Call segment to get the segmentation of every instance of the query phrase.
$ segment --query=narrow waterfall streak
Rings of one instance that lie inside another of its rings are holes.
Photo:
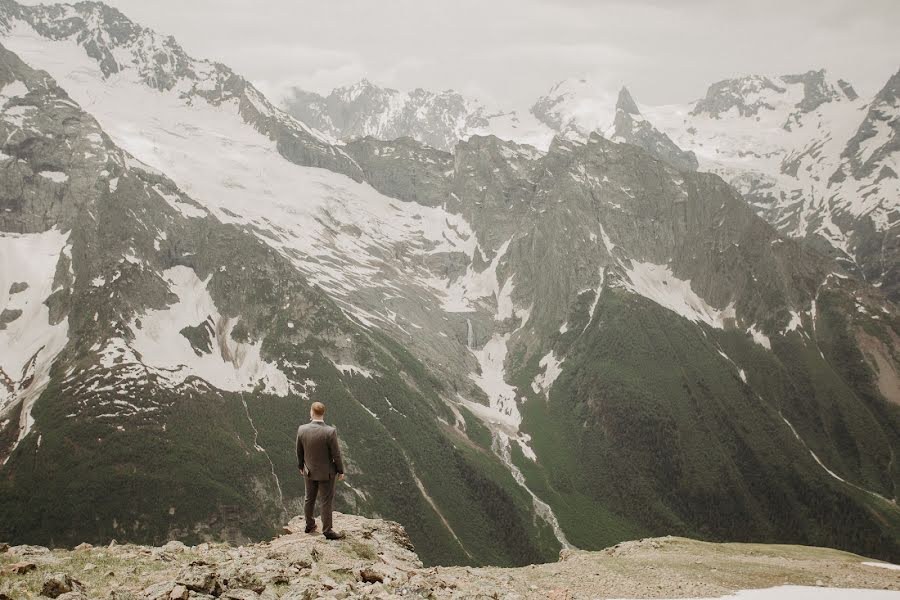
[[[283,491],[278,477],[275,470],[274,465],[267,451],[263,447],[258,444],[258,437],[259,433],[250,415],[248,407],[242,392],[239,394],[249,423],[254,433],[254,438],[253,443],[254,447],[258,452],[262,452],[265,456],[270,465],[271,473],[275,481],[279,496],[279,502],[283,510],[287,511],[284,502]]]
[[[531,496],[536,514],[552,528],[555,536],[563,548],[568,549],[575,548],[567,539],[552,508],[542,500],[528,487],[524,476],[520,469],[513,463],[510,451],[510,438],[501,432],[494,432],[492,447],[495,452],[510,471],[518,485],[522,488]]]
[[[474,348],[474,329],[470,319],[466,318],[467,326],[467,346],[470,350]]]
[[[793,434],[803,447],[807,450],[818,465],[829,475],[833,478],[847,485],[879,499],[891,505],[895,508],[898,506],[896,500],[888,498],[878,493],[846,480],[826,466],[816,454],[812,450],[801,437],[793,425],[785,418],[783,414],[778,413],[790,429]]]

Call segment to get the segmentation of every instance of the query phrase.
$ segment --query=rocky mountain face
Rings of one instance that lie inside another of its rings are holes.
[[[595,131],[610,140],[637,145],[653,156],[680,169],[699,169],[716,173],[740,191],[758,214],[787,236],[802,239],[821,252],[843,262],[843,266],[883,289],[892,300],[897,300],[898,185],[895,141],[897,125],[896,74],[873,100],[860,98],[848,81],[832,78],[822,70],[778,77],[750,76],[713,83],[703,98],[691,104],[645,107],[644,115],[625,87],[616,97],[585,79],[561,80],[531,106],[528,118],[517,116],[521,125],[512,128],[503,118],[484,118],[484,109],[465,108],[478,104],[447,91],[440,96],[452,96],[456,102],[411,102],[406,97],[437,97],[420,89],[408,95],[376,87],[367,82],[334,91],[327,100],[295,90],[287,111],[344,140],[368,135],[387,140],[405,136],[446,151],[473,135],[493,135],[546,150],[554,134],[583,141]],[[403,118],[388,115],[401,107]],[[427,128],[436,126],[442,133],[437,136]]]
[[[646,112],[680,147],[697,152],[701,169],[716,172],[740,191],[756,211],[785,234],[802,240],[842,262],[843,266],[884,290],[891,299],[897,300],[896,250],[900,212],[897,177],[892,177],[898,158],[891,141],[898,122],[897,105],[890,100],[897,76],[873,99],[861,99],[847,82],[830,78],[823,70],[779,78],[751,77],[720,82],[711,86],[705,98],[690,106],[659,107]],[[866,169],[851,167],[868,161]],[[858,144],[866,139],[865,149]]]
[[[518,568],[424,567],[407,533],[399,523],[338,514],[335,521],[349,536],[342,542],[326,542],[321,536],[304,534],[302,518],[292,519],[278,538],[238,547],[218,543],[188,546],[178,540],[154,547],[126,544],[95,546],[85,543],[68,552],[36,546],[2,546],[0,566],[4,575],[0,590],[7,598],[47,597],[74,600],[93,598],[161,600],[215,598],[230,600],[254,600],[332,598],[521,598],[550,599],[616,597],[726,596],[750,588],[764,588],[774,596],[842,594],[874,600],[900,588],[891,570],[897,567],[851,554],[820,548],[734,544],[723,545],[671,537],[625,542],[598,552],[563,550],[557,562]]]
[[[606,131],[559,134],[544,150],[489,135],[458,140],[452,153],[410,138],[388,141],[354,135],[340,144],[275,107],[229,68],[191,58],[177,45],[99,3],[27,7],[1,0],[3,173],[0,186],[4,304],[0,332],[5,391],[0,408],[0,508],[14,518],[0,522],[0,537],[45,545],[123,539],[142,542],[264,539],[286,514],[299,512],[302,490],[292,455],[293,433],[314,399],[325,402],[341,436],[350,468],[337,502],[345,511],[400,520],[426,563],[523,564],[554,556],[560,548],[596,549],[639,536],[668,534],[829,545],[888,559],[899,557],[900,325],[894,303],[839,262],[779,233],[724,179],[693,166],[679,139],[647,123],[625,91]]]
[[[367,137],[390,140],[407,137],[441,150],[452,151],[457,142],[467,139],[472,135],[494,132],[534,143],[547,143],[553,134],[543,129],[529,114],[520,115],[513,111],[493,110],[452,90],[437,93],[421,89],[405,92],[377,86],[365,79],[355,84],[335,89],[327,97],[297,88],[291,89],[282,103],[287,113],[319,130],[339,139],[348,140]]]

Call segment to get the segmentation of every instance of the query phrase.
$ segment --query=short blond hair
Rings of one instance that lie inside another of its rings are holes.
[[[324,416],[326,408],[324,404],[320,402],[313,402],[311,406],[311,412],[316,416],[320,417]]]

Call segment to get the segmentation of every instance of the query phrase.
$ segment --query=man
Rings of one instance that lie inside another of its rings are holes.
[[[306,533],[312,533],[316,528],[314,517],[315,502],[318,495],[324,537],[330,540],[336,540],[345,538],[343,533],[335,532],[332,528],[332,509],[336,480],[344,480],[344,468],[335,428],[324,423],[325,405],[319,402],[314,402],[311,407],[310,414],[311,421],[299,427],[296,440],[296,449],[299,469],[304,476],[306,489],[305,504]]]

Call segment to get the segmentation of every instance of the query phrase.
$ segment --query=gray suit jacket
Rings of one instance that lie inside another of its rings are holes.
[[[296,449],[299,468],[305,476],[313,480],[320,481],[330,480],[337,474],[342,474],[344,470],[342,459],[335,428],[324,423],[314,421],[301,425],[298,429],[296,441]]]

